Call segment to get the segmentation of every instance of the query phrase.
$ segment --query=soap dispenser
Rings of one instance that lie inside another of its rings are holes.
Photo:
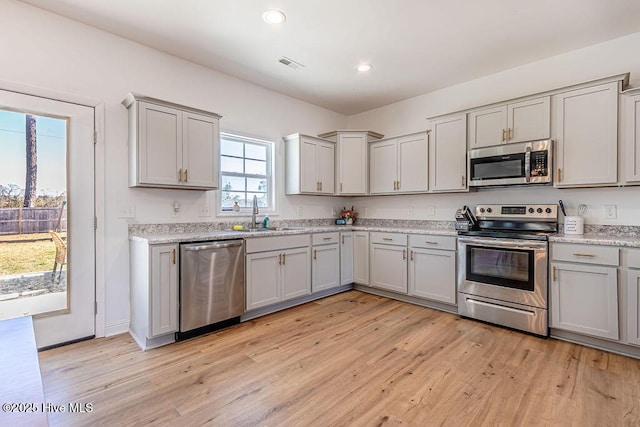
[[[270,220],[268,216],[265,216],[262,222],[263,228],[267,229],[268,227],[269,229],[269,224]]]

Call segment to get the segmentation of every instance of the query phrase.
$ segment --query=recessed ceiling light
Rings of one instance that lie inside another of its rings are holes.
[[[285,22],[286,21],[286,17],[284,13],[280,11],[276,10],[268,10],[264,12],[262,16],[264,21],[269,24],[280,24]]]
[[[357,70],[360,72],[367,72],[371,70],[372,69],[372,65],[367,63],[363,63],[357,66]]]

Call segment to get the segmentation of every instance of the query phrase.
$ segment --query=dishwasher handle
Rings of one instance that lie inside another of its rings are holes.
[[[233,240],[231,241],[225,241],[214,243],[208,243],[200,245],[187,246],[183,249],[186,251],[197,251],[217,249],[235,247],[244,245],[242,240]]]

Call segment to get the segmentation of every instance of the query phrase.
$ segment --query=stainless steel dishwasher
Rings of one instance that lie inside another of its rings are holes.
[[[180,332],[176,334],[176,339],[184,339],[237,323],[244,311],[244,240],[228,240],[187,244],[182,244],[180,250]]]

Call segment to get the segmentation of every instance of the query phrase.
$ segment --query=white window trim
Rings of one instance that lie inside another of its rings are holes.
[[[270,196],[271,200],[271,209],[260,208],[259,216],[269,215],[270,216],[278,216],[277,206],[275,166],[276,157],[276,142],[264,139],[247,136],[238,133],[230,132],[221,132],[221,139],[226,136],[232,138],[242,140],[248,142],[256,142],[262,144],[268,144],[270,148],[268,155],[271,161],[267,163],[268,168],[267,172],[268,180],[268,185],[271,190]],[[222,210],[222,188],[217,191],[217,201],[216,199],[217,208],[216,217],[223,217],[227,218],[238,217],[246,218],[252,216],[252,208],[248,207],[242,208],[240,212]],[[219,175],[220,182],[222,186],[222,169],[220,166]],[[239,176],[246,176],[251,177],[251,174],[236,174]],[[219,164],[221,165],[222,154],[220,154]],[[234,175],[234,173],[229,173],[229,175]]]

